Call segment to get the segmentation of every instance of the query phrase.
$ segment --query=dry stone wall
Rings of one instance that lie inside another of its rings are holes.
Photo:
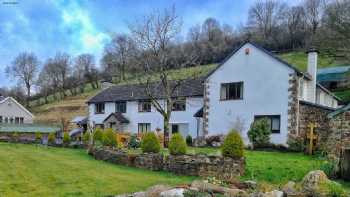
[[[238,159],[234,159],[225,157],[218,156],[196,155],[183,155],[173,156],[175,155],[164,156],[160,154],[129,154],[126,152],[116,150],[100,149],[90,149],[89,152],[95,159],[110,162],[116,164],[123,165],[145,169],[156,171],[162,170],[171,172],[177,174],[182,175],[199,176],[206,177],[210,176],[217,177],[228,180],[233,178],[244,174],[245,164],[245,158]]]

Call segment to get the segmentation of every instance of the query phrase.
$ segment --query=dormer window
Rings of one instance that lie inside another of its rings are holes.
[[[103,114],[105,111],[105,104],[103,103],[96,103],[95,106],[95,114]]]

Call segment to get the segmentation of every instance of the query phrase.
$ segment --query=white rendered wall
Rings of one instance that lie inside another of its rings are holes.
[[[26,110],[25,110],[23,106],[22,106],[16,101],[12,98],[11,97],[7,98],[0,103],[0,117],[1,115],[4,123],[4,121],[5,117],[12,118],[13,118],[13,121],[15,121],[15,117],[23,117],[24,119],[24,123],[33,123],[33,116]]]
[[[163,130],[163,118],[159,112],[152,106],[151,112],[138,112],[138,101],[128,101],[126,113],[122,114],[131,122],[126,126],[126,131],[134,133],[137,133],[138,129],[138,123],[151,123],[151,130],[154,131],[157,129]],[[193,116],[203,105],[203,97],[191,97],[186,99],[186,111],[173,111],[171,116],[170,123],[177,124],[181,124],[179,128],[180,132],[184,134],[189,134],[192,136],[196,136],[197,130],[197,120]],[[105,114],[95,114],[94,111],[95,106],[92,104],[89,105],[89,118],[90,124],[102,124],[103,120],[110,114],[115,112],[115,103],[109,102],[105,104]],[[186,130],[181,132],[181,129]],[[183,126],[187,124],[189,126]]]
[[[271,142],[278,144],[285,144],[287,140],[288,110],[288,101],[289,75],[296,71],[283,64],[250,44],[247,44],[239,50],[207,79],[207,83],[209,83],[209,108],[208,135],[225,134],[235,125],[235,121],[239,119],[244,123],[243,130],[241,134],[246,144],[249,142],[247,132],[256,115],[281,115],[281,133],[271,135]],[[220,101],[220,89],[221,83],[240,82],[241,80],[244,83],[243,100],[234,100]],[[244,54],[247,48],[249,48],[249,55]]]

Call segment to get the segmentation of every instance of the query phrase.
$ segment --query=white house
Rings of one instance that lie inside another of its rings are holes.
[[[110,87],[104,90],[92,98],[88,101],[89,109],[89,123],[94,127],[102,127],[113,128],[119,131],[125,131],[135,133],[140,133],[150,131],[163,130],[163,117],[152,105],[148,97],[145,93],[145,85],[135,84],[133,85],[123,85]],[[171,133],[180,132],[184,136],[190,135],[193,136],[202,135],[201,125],[199,118],[195,118],[194,114],[200,110],[203,106],[203,79],[191,79],[183,82],[181,86],[178,89],[176,96],[179,99],[174,103],[170,123],[170,129]],[[164,104],[161,88],[154,87],[155,95],[159,98],[159,102]]]
[[[13,98],[11,97],[6,97],[0,96],[0,124],[18,124],[29,123],[33,123],[33,119],[34,117],[32,113],[30,112]]]
[[[179,88],[177,97],[180,98],[173,107],[174,111],[171,118],[171,131],[176,132],[180,131],[184,136],[189,135],[196,137],[223,134],[227,133],[230,129],[238,127],[244,140],[248,144],[247,132],[251,123],[255,120],[264,117],[269,118],[272,133],[271,142],[278,144],[286,144],[288,133],[298,133],[298,121],[299,105],[306,104],[316,107],[332,109],[338,107],[338,99],[331,93],[316,82],[317,60],[317,50],[308,51],[308,68],[307,73],[303,73],[291,65],[285,62],[264,49],[252,43],[247,42],[239,47],[204,79],[188,80]],[[88,101],[90,126],[99,126],[110,127],[120,130],[134,132],[154,131],[163,128],[163,118],[151,105],[142,85],[123,85],[109,87]],[[161,90],[158,90],[158,98],[162,100]]]

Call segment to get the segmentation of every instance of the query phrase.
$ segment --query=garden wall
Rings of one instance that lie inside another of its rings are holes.
[[[156,171],[162,170],[175,173],[175,174],[184,175],[208,177],[209,176],[217,177],[228,180],[233,178],[244,174],[245,164],[244,158],[238,159],[234,159],[225,157],[217,156],[195,155],[183,155],[173,156],[175,155],[164,156],[160,154],[129,154],[126,152],[112,150],[100,149],[90,149],[89,152],[95,159],[109,162],[117,164],[123,165]]]
[[[17,136],[16,137],[12,136],[15,134],[12,132],[8,132],[10,133],[4,132],[0,132],[0,141],[3,142],[10,142],[27,143],[36,143],[35,133],[16,133]],[[47,139],[48,134],[43,133],[41,134],[43,139]]]

